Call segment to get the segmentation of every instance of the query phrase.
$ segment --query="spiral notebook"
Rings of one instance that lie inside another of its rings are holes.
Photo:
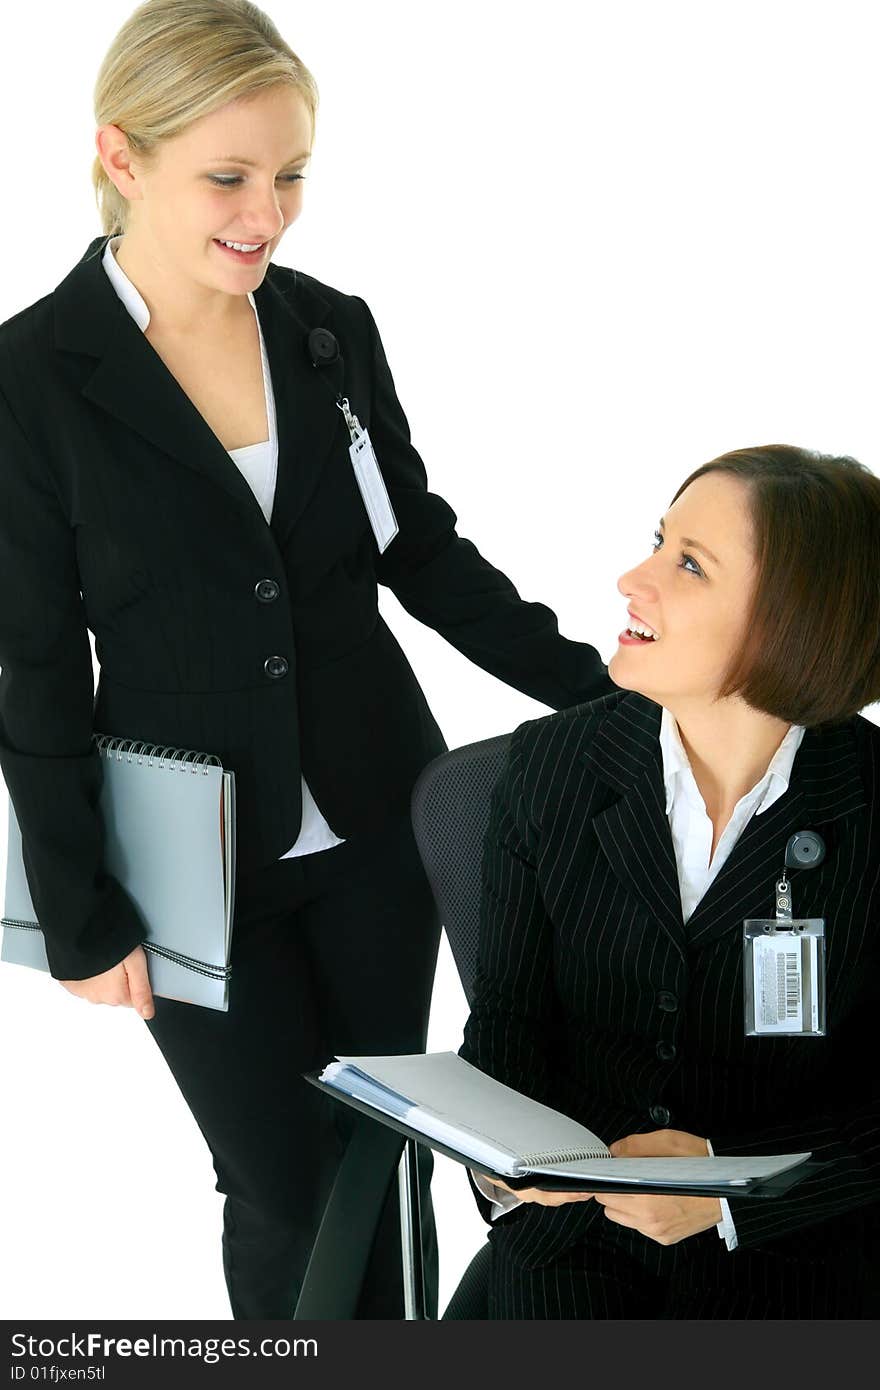
[[[510,1186],[536,1186],[552,1190],[580,1189],[685,1192],[698,1195],[764,1196],[774,1181],[786,1187],[810,1172],[809,1153],[706,1157],[612,1157],[606,1143],[579,1122],[501,1083],[452,1052],[376,1056],[340,1056],[325,1067],[316,1080],[370,1112],[385,1115],[394,1127],[408,1131],[457,1161],[504,1180]]]
[[[104,827],[104,869],[116,878],[139,909],[147,931],[143,943],[153,995],[227,1011],[235,886],[235,779],[215,755],[147,744],[96,733],[92,736],[104,765],[99,805]],[[21,834],[13,803],[8,797],[9,825],[1,961],[49,971],[44,940],[35,912],[23,864]]]

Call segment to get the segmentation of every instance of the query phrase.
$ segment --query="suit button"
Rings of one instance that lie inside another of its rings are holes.
[[[674,1043],[662,1040],[656,1044],[656,1054],[659,1059],[663,1061],[671,1061],[675,1058],[677,1049]]]
[[[677,1010],[678,1006],[678,1001],[677,997],[673,992],[664,990],[657,993],[656,1000],[658,1007],[662,1010],[668,1012],[673,1012]]]
[[[284,657],[277,656],[270,656],[264,663],[264,669],[270,677],[282,677],[288,672],[288,662]]]
[[[255,587],[255,594],[258,600],[262,602],[270,602],[276,599],[280,591],[278,583],[272,579],[267,578],[259,581]]]
[[[658,1104],[652,1106],[649,1111],[650,1117],[660,1128],[664,1128],[668,1126],[671,1119],[671,1113],[667,1107]]]

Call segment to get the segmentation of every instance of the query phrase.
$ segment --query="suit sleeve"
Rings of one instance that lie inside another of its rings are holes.
[[[834,1036],[798,1040],[803,1047],[833,1047],[841,1060],[834,1068],[840,1078],[840,1087],[816,1095],[816,1108],[798,1120],[755,1131],[711,1134],[713,1153],[752,1155],[811,1151],[811,1160],[822,1164],[821,1171],[795,1185],[786,1195],[777,1199],[728,1199],[736,1230],[737,1248],[748,1247],[838,1217],[868,1203],[876,1203],[880,1192],[880,1072],[870,1059],[875,1056],[877,1020],[880,1015],[880,986],[876,951],[873,960],[866,962],[862,976],[864,983],[860,1005]]]
[[[92,739],[94,690],[91,653],[76,563],[74,537],[49,474],[28,443],[4,394],[0,392],[0,755],[0,767],[21,832],[23,864],[38,921],[43,932],[51,975],[57,979],[82,979],[100,973],[121,961],[147,934],[136,908],[115,878],[102,871],[103,832],[98,806],[103,767]]]
[[[537,836],[526,815],[522,784],[520,728],[511,737],[507,759],[493,790],[489,820],[483,848],[479,953],[471,1011],[465,1026],[460,1056],[498,1080],[542,1103],[552,1104],[552,1072],[550,1053],[555,994],[552,973],[552,928],[539,889],[536,867]]]
[[[390,588],[410,615],[426,624],[482,669],[524,693],[558,710],[617,690],[595,647],[560,636],[556,615],[547,605],[523,600],[511,581],[481,555],[474,544],[456,534],[456,513],[442,498],[428,490],[425,464],[411,442],[408,422],[398,399],[380,336],[368,306],[360,299],[367,316],[373,357],[373,396],[369,431],[400,530],[375,566],[379,582]]]

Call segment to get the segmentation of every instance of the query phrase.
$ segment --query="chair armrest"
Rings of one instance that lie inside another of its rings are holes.
[[[305,1275],[294,1315],[295,1320],[350,1320],[355,1317],[365,1273],[379,1221],[391,1184],[396,1181],[399,1163],[406,1139],[400,1133],[365,1116],[360,1116],[348,1143],[331,1190]]]

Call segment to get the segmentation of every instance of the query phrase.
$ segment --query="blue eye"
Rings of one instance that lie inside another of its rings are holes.
[[[222,187],[232,187],[241,181],[241,176],[215,176],[209,175],[208,178],[216,185]],[[289,182],[293,182],[305,179],[306,176],[300,173],[296,173],[291,175],[281,175],[282,179]]]
[[[690,573],[696,574],[700,577],[705,577],[701,568],[694,558],[688,554],[682,551],[682,563],[680,567]],[[663,543],[663,535],[659,530],[655,530],[654,535],[654,544],[651,550],[656,551]],[[688,569],[686,562],[695,568]]]

